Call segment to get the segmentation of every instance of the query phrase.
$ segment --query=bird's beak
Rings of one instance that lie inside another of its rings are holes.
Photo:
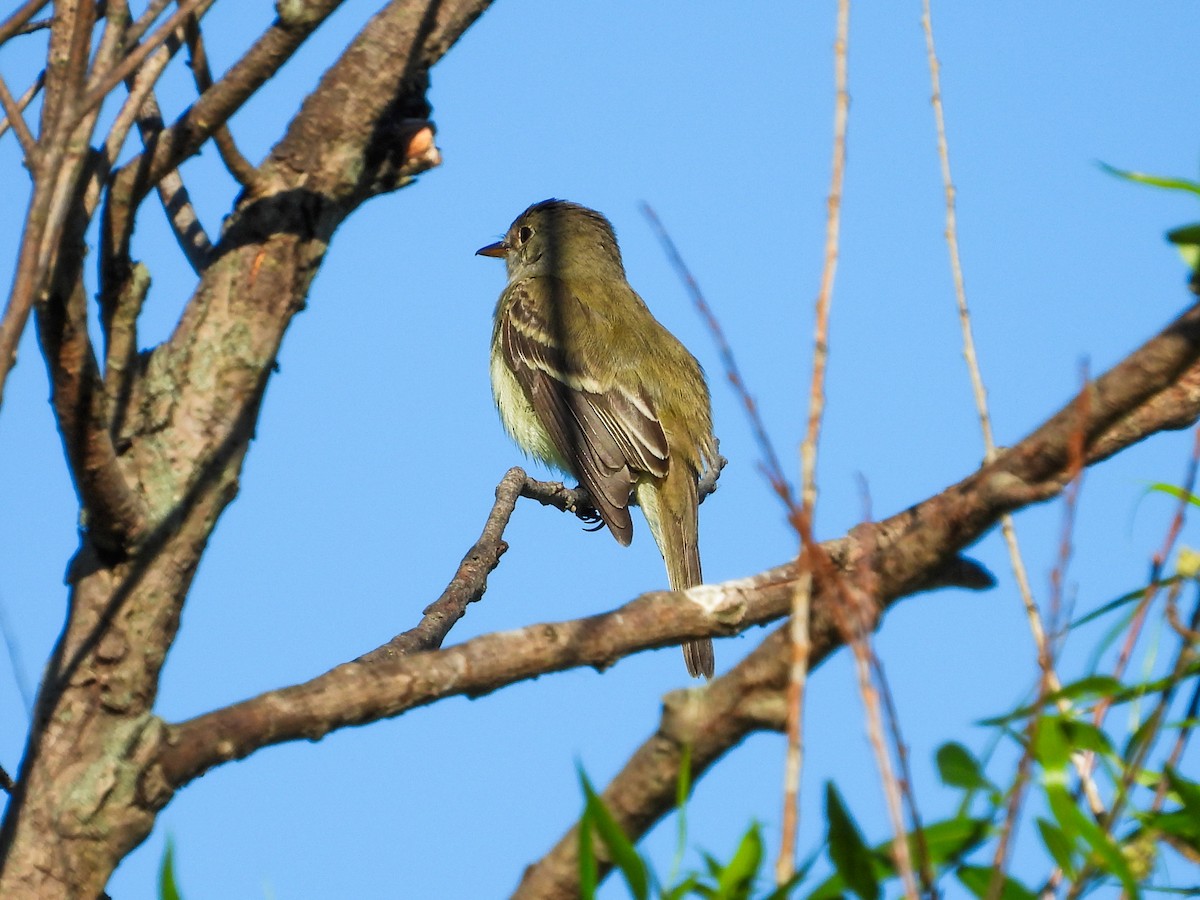
[[[476,251],[476,255],[489,257],[502,258],[506,256],[508,252],[508,248],[504,241],[499,241],[481,248]]]

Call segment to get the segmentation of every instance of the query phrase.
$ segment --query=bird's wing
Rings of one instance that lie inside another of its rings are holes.
[[[571,331],[587,313],[574,297],[568,296],[558,279],[535,279],[515,285],[500,326],[500,347],[505,359],[559,453],[593,499],[602,518],[619,542],[627,545],[632,539],[632,523],[628,509],[630,492],[644,473],[663,478],[667,471],[668,440],[645,392],[633,379],[603,381],[572,346],[577,335]]]

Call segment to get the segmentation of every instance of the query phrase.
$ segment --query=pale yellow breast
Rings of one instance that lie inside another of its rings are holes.
[[[562,471],[569,471],[562,461],[549,434],[541,423],[515,377],[504,363],[502,357],[494,345],[490,361],[490,374],[494,399],[502,422],[509,435],[524,452]]]

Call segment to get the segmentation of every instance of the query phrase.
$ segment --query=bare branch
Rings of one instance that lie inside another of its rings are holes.
[[[480,637],[453,648],[370,664],[353,661],[303,684],[268,693],[173,727],[160,761],[165,784],[178,786],[220,762],[244,757],[260,747],[302,737],[315,739],[334,729],[392,716],[455,694],[475,696],[539,675],[578,666],[606,666],[624,655],[699,637],[731,634],[786,614],[798,569],[791,562],[748,579],[694,588],[684,594],[692,603],[682,603],[670,592],[643,595],[612,613]],[[848,555],[860,542],[875,569],[879,592],[873,622],[899,597],[947,583],[965,584],[980,571],[964,574],[958,552],[995,524],[1000,515],[1023,504],[1042,501],[1058,493],[1070,477],[1069,441],[1081,426],[1074,401],[1026,439],[960,483],[894,517],[853,530],[848,537],[820,545],[834,564],[843,568]],[[1089,444],[1200,357],[1200,306],[1192,308],[1156,337],[1087,387],[1091,402],[1083,434]],[[826,585],[817,584],[812,613],[813,660],[841,643]]]
[[[275,21],[232,67],[164,132],[156,142],[152,153],[135,158],[116,174],[114,189],[121,194],[127,194],[138,200],[145,188],[193,154],[222,125],[291,57],[303,42],[345,0],[312,0],[302,6],[304,15],[281,18]]]
[[[227,123],[222,124],[213,131],[213,140],[224,163],[235,180],[245,188],[250,188],[254,180],[256,168],[239,152]],[[198,20],[193,17],[186,22],[185,37],[190,54],[190,65],[198,92],[202,94],[213,86],[213,80]]]
[[[130,394],[134,363],[137,351],[137,321],[150,286],[150,273],[140,262],[132,267],[113,303],[101,308],[101,324],[107,341],[104,376],[108,418],[113,434],[120,433],[126,405]]]
[[[525,496],[524,489],[530,480],[521,468],[511,468],[496,488],[496,500],[479,539],[465,555],[452,580],[440,597],[425,609],[421,623],[360,658],[357,662],[370,663],[439,648],[452,627],[463,617],[469,604],[480,599],[485,591],[488,575],[495,569],[508,546],[502,537],[519,497]]]
[[[96,117],[85,115],[77,125],[64,126],[64,110],[72,107],[85,75],[96,8],[89,2],[67,1],[58,5],[51,33],[49,61],[45,79],[45,98],[42,106],[41,149],[34,163],[34,191],[24,225],[12,291],[0,327],[0,402],[7,376],[16,361],[16,350],[36,297],[48,287],[51,271],[56,261],[67,213],[77,197],[77,184],[88,154],[87,140]],[[112,43],[102,40],[98,55],[110,48]]]
[[[0,135],[6,128],[11,126],[19,142],[27,160],[31,163],[37,148],[37,142],[24,119],[22,112],[28,101],[24,104],[17,101],[11,93],[5,81],[0,76],[0,105],[4,109],[6,116],[4,121],[0,126]]]
[[[189,263],[198,275],[202,273],[211,259],[212,245],[197,216],[179,170],[175,169],[160,177],[155,187],[175,237]],[[139,93],[141,98],[137,122],[144,146],[152,145],[162,131],[163,123],[158,105],[153,92],[153,85],[157,78],[157,73],[149,73],[146,77],[145,90],[140,90],[142,78],[149,66],[140,70],[136,79],[137,87],[130,97],[130,101]],[[160,48],[164,64],[170,54],[166,48]],[[157,53],[151,60],[159,58]]]
[[[172,0],[151,0],[142,14],[137,20],[130,25],[126,35],[126,41],[129,46],[135,45],[160,16]]]
[[[602,794],[626,834],[636,840],[673,809],[684,742],[691,745],[691,776],[693,785],[712,764],[753,730],[782,731],[786,707],[781,692],[788,676],[787,627],[778,629],[729,674],[712,682],[704,692],[692,692],[692,708],[697,711],[684,735],[668,725],[673,695],[668,696],[659,732],[640,747]],[[1200,416],[1200,393],[1194,386],[1200,375],[1195,349],[1184,354],[1193,360],[1180,379],[1193,385],[1191,390],[1162,389],[1157,393],[1136,372],[1140,359],[1159,372],[1149,380],[1156,383],[1169,368],[1184,362],[1169,349],[1182,337],[1187,344],[1200,340],[1200,314],[1195,306],[1171,326],[1092,385],[1092,394],[1114,398],[1119,383],[1131,408],[1098,433],[1087,428],[1088,464],[1094,464],[1161,428],[1178,428]],[[951,511],[976,482],[987,495],[987,481],[1015,484],[1032,474],[1030,464],[1045,458],[1042,451],[1069,439],[1069,406],[990,466],[934,498],[880,524],[882,531],[894,534],[898,543],[875,550],[881,563],[908,556],[906,541],[923,542],[919,531],[930,526],[941,532],[934,520],[944,513],[956,521],[942,534],[949,538],[964,521]],[[564,900],[578,896],[578,835],[573,827],[547,855],[527,868],[514,897],[523,900]],[[838,636],[825,603],[814,602],[810,669],[818,665],[832,649],[829,638]],[[970,570],[949,571],[966,560],[953,561],[945,574],[948,584],[969,584]],[[753,683],[767,689],[751,703],[742,687],[747,671],[754,671]],[[777,722],[768,713],[749,723],[744,721],[750,709],[775,711]],[[1020,459],[1021,475],[1014,469],[1001,476],[997,466]],[[1052,483],[1066,478],[1070,461],[1063,457],[1061,475],[1043,474]],[[968,544],[976,535],[973,528],[963,542]],[[1090,426],[1097,426],[1096,412],[1093,408]],[[1146,399],[1129,401],[1139,392]]]
[[[26,109],[33,99],[42,88],[44,84],[45,74],[44,69],[16,102],[17,109],[22,112]],[[6,116],[3,120],[0,120],[0,137],[11,127],[10,119]]]
[[[168,42],[167,46],[160,47],[129,80],[129,93],[114,119],[105,140],[104,153],[108,167],[114,165],[135,122],[142,127],[143,141],[147,141],[148,119],[156,123],[153,132],[161,131],[162,123],[156,103],[152,98],[155,85],[178,48],[178,42]]]
[[[212,245],[196,213],[178,169],[163,175],[155,187],[175,237],[190,265],[197,274],[201,274],[207,266],[212,256]]]
[[[86,526],[98,546],[108,551],[125,552],[144,534],[147,518],[144,502],[130,487],[120,466],[109,429],[104,392],[87,330],[86,298],[81,280],[71,272],[63,278],[70,283],[70,295],[59,302],[49,303],[39,312],[44,353],[52,376],[54,408],[83,506]]]
[[[48,4],[50,0],[27,0],[23,5],[16,10],[5,20],[0,25],[0,45],[16,35],[21,34],[27,23],[43,8]]]
[[[98,107],[115,87],[135,73],[145,60],[174,34],[190,16],[202,17],[214,0],[183,0],[176,11],[145,40],[118,63],[93,77],[86,94],[80,101],[74,111],[76,116],[80,118]]]

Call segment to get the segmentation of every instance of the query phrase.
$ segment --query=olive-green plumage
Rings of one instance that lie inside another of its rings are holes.
[[[684,590],[702,582],[698,545],[698,478],[717,458],[708,391],[697,360],[657,321],[627,281],[615,235],[608,221],[596,211],[566,201],[548,200],[531,206],[512,223],[504,239],[478,251],[482,255],[504,257],[509,279],[495,310],[491,355],[491,379],[497,407],[507,431],[524,451],[576,477],[592,498],[603,521],[622,545],[631,542],[630,497],[636,496],[665,561],[671,589]],[[712,677],[714,661],[710,639],[685,642],[683,649],[690,674]]]

